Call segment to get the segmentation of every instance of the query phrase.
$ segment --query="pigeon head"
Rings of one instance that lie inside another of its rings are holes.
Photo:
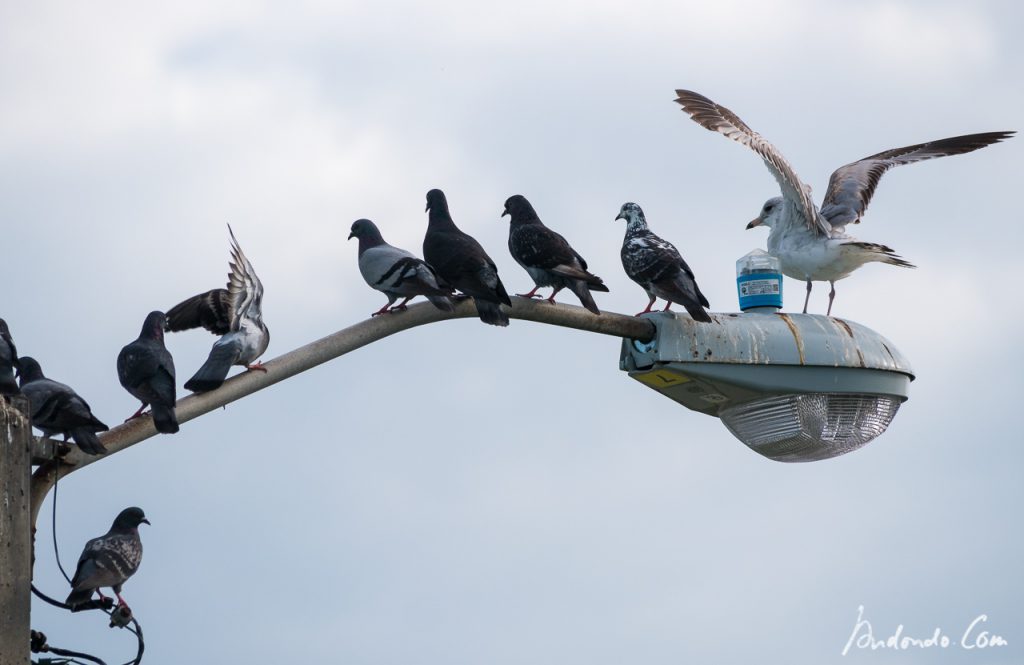
[[[627,221],[627,228],[647,229],[647,226],[644,214],[641,208],[638,204],[632,202],[628,202],[623,204],[616,219],[623,219]]]
[[[163,334],[167,326],[166,315],[160,311],[153,311],[148,314],[141,329],[140,338],[156,339],[163,340]]]
[[[534,209],[528,200],[524,196],[516,194],[510,197],[505,201],[502,217],[509,215],[512,224],[538,222],[540,221]]]
[[[18,359],[17,364],[19,382],[19,386],[24,387],[25,384],[35,380],[45,378],[40,365],[33,357],[24,356]]]
[[[746,229],[751,229],[757,226],[763,225],[771,228],[775,219],[781,214],[783,207],[783,197],[774,197],[766,201],[757,217],[747,224]]]
[[[9,328],[5,320],[0,317],[0,335],[9,336],[10,334]]]
[[[352,224],[348,239],[357,238],[359,242],[359,250],[360,256],[366,249],[380,245],[385,244],[379,230],[373,222],[367,219],[360,219]]]
[[[448,204],[444,193],[438,189],[432,189],[426,193],[426,204],[425,211],[448,212]]]
[[[118,530],[121,531],[135,529],[142,523],[150,524],[142,509],[137,507],[130,507],[121,511],[115,519],[111,527],[112,531]]]

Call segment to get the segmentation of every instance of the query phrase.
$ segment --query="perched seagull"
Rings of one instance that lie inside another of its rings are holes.
[[[45,377],[38,362],[33,358],[25,356],[18,359],[21,392],[29,399],[32,425],[41,430],[46,437],[62,433],[66,442],[70,435],[84,453],[92,455],[105,454],[107,450],[98,439],[95,432],[108,431],[108,427],[93,415],[89,406],[73,389],[66,385]]]
[[[451,217],[445,195],[441,190],[433,189],[426,194],[426,209],[429,213],[428,227],[423,244],[424,257],[428,263],[444,281],[473,298],[480,320],[490,325],[507,326],[509,322],[508,314],[500,309],[501,303],[511,306],[511,301],[498,275],[496,265],[476,240],[458,228]]]
[[[390,312],[405,310],[407,301],[422,294],[438,309],[449,312],[454,311],[454,306],[451,300],[452,291],[428,264],[407,251],[386,243],[376,225],[368,219],[360,219],[353,223],[348,239],[357,238],[359,243],[358,252],[358,265],[363,278],[371,288],[383,292],[389,301],[371,317]],[[396,306],[391,305],[400,297],[405,299]]]
[[[173,358],[164,345],[164,332],[166,317],[163,312],[155,311],[147,315],[138,339],[123,347],[117,359],[117,370],[120,383],[132,395],[142,402],[142,406],[128,420],[141,416],[144,409],[151,405],[154,424],[159,433],[175,433],[180,429],[175,414],[176,390]]]
[[[266,350],[270,337],[268,329],[262,319],[263,287],[252,265],[242,251],[228,224],[231,241],[231,255],[229,279],[227,289],[217,289],[189,298],[167,311],[167,330],[174,331],[203,327],[222,336],[213,346],[206,362],[184,386],[188,390],[199,392],[214,390],[222,385],[232,365],[243,366],[250,370],[266,371],[262,364],[256,361]]]
[[[586,262],[569,244],[562,236],[544,225],[527,199],[521,195],[514,195],[506,200],[502,217],[510,215],[510,231],[508,244],[511,255],[529,274],[536,285],[529,293],[516,295],[527,298],[543,297],[535,294],[540,287],[550,286],[554,289],[547,300],[554,305],[555,294],[567,287],[577,295],[584,307],[595,314],[601,314],[590,291],[608,291],[601,278],[588,272]]]
[[[845,225],[859,223],[883,174],[892,167],[940,157],[967,153],[1012,137],[1013,131],[992,132],[953,137],[885,151],[840,167],[832,174],[820,211],[814,204],[810,187],[804,184],[778,150],[731,111],[699,94],[688,90],[677,90],[676,100],[695,122],[749,147],[761,157],[780,185],[782,196],[767,200],[757,217],[747,225],[748,229],[761,225],[769,226],[768,251],[779,259],[783,273],[793,278],[807,281],[807,293],[803,310],[806,314],[813,281],[829,281],[830,287],[828,316],[835,296],[834,282],[850,275],[853,271],[869,262],[880,262],[902,267],[915,268],[885,245],[859,241],[845,233]]]
[[[120,594],[123,583],[136,572],[141,561],[143,549],[137,526],[142,523],[150,524],[141,508],[129,507],[120,512],[105,535],[89,540],[86,544],[78,561],[77,568],[71,582],[72,590],[65,602],[74,608],[90,601],[94,592],[98,593],[101,601],[105,599],[99,588],[108,586],[113,590],[121,606],[127,605]]]
[[[17,365],[17,351],[7,323],[0,317],[0,395],[15,395],[20,391],[15,375],[15,369]]]
[[[709,307],[709,303],[698,287],[693,273],[674,245],[649,231],[642,208],[636,203],[628,202],[623,204],[616,219],[624,219],[627,223],[625,235],[620,255],[625,273],[646,291],[650,299],[646,309],[636,315],[648,314],[658,297],[668,301],[663,311],[669,311],[673,302],[683,305],[694,320],[704,322],[713,322],[703,307]]]

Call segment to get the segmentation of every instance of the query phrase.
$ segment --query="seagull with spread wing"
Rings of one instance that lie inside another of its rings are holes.
[[[1011,137],[1014,131],[991,132],[947,138],[885,151],[842,166],[832,174],[820,209],[814,204],[810,187],[804,184],[780,152],[730,110],[695,92],[676,89],[676,100],[695,122],[709,130],[718,132],[748,147],[760,156],[780,185],[782,196],[769,199],[747,229],[764,224],[771,229],[767,242],[768,252],[780,259],[782,273],[807,283],[807,293],[803,310],[806,314],[813,281],[828,281],[831,286],[827,315],[830,315],[835,293],[835,282],[848,276],[856,269],[870,262],[880,262],[901,267],[915,268],[886,245],[860,241],[844,232],[846,225],[859,223],[883,174],[892,167],[940,157],[968,153]]]
[[[217,289],[189,298],[167,311],[167,330],[174,331],[200,327],[222,336],[213,346],[206,362],[183,387],[194,392],[210,391],[220,387],[232,365],[239,365],[251,370],[267,371],[257,360],[265,351],[269,344],[269,331],[262,318],[263,286],[250,262],[242,251],[229,224],[228,226],[231,242],[231,256],[228,289]]]

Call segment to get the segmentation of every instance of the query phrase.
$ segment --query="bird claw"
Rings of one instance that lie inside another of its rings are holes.
[[[543,299],[543,296],[541,294],[531,293],[524,294],[515,294],[516,296],[529,299],[537,298],[539,299]]]
[[[246,366],[248,370],[261,371],[265,373],[268,371],[261,362],[257,362]]]

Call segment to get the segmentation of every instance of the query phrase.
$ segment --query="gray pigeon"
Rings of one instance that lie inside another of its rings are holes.
[[[494,262],[475,239],[462,231],[455,225],[450,215],[445,195],[441,190],[433,189],[427,193],[426,209],[429,213],[428,227],[423,244],[424,258],[443,280],[465,294],[473,298],[480,320],[490,325],[505,326],[509,325],[509,316],[499,307],[502,303],[511,306],[511,301],[500,279]]]
[[[510,215],[510,232],[508,244],[511,255],[530,275],[536,286],[528,294],[516,294],[526,298],[541,297],[535,294],[540,287],[550,286],[554,289],[547,300],[553,304],[555,295],[564,288],[568,288],[576,294],[585,308],[596,314],[601,314],[591,294],[591,290],[605,292],[609,290],[601,278],[587,271],[587,262],[576,252],[562,236],[544,225],[527,199],[521,195],[514,195],[506,200],[503,215]]]
[[[623,204],[617,218],[627,220],[626,232],[621,250],[621,258],[624,269],[628,276],[644,288],[650,298],[647,308],[636,315],[648,313],[659,296],[668,301],[664,310],[668,312],[673,302],[683,305],[694,320],[704,322],[713,322],[704,308],[710,306],[698,287],[693,273],[674,246],[649,230],[642,209],[635,203],[628,202]]]
[[[256,361],[265,351],[269,344],[269,331],[262,319],[262,308],[263,287],[252,265],[242,251],[228,224],[231,241],[231,256],[228,288],[209,291],[179,303],[168,312],[168,330],[182,330],[201,326],[222,336],[213,346],[206,362],[185,384],[185,388],[194,392],[212,391],[222,385],[232,365],[239,365],[251,370],[267,371],[262,364]]]
[[[142,402],[142,406],[129,420],[141,416],[144,409],[151,404],[154,424],[159,433],[174,433],[180,430],[174,410],[176,399],[175,371],[172,357],[164,345],[165,313],[156,310],[146,316],[139,338],[122,348],[117,360],[118,377],[122,386],[132,395]]]
[[[104,600],[100,587],[110,587],[114,592],[121,606],[128,606],[120,594],[123,583],[136,572],[141,561],[143,550],[138,528],[140,523],[150,524],[141,508],[129,507],[120,512],[105,535],[90,540],[86,544],[78,561],[77,568],[71,583],[72,590],[65,602],[73,608],[88,602],[95,591]]]
[[[108,427],[93,415],[88,404],[69,386],[45,377],[38,362],[33,357],[20,357],[18,363],[21,392],[29,399],[32,425],[39,429],[47,436],[61,433],[66,441],[70,435],[84,453],[95,455],[108,452],[95,434],[100,431],[108,431]]]
[[[20,391],[15,375],[15,370],[17,363],[17,351],[7,324],[4,320],[0,317],[0,395],[15,395]]]
[[[449,312],[454,311],[454,306],[451,300],[452,289],[444,284],[429,265],[409,252],[386,243],[376,225],[368,219],[360,219],[353,223],[348,239],[357,238],[359,242],[358,253],[358,263],[361,274],[370,287],[382,292],[387,296],[388,302],[371,316],[403,310],[410,299],[419,295],[425,296],[438,309]],[[405,299],[395,307],[390,307],[400,296]]]

